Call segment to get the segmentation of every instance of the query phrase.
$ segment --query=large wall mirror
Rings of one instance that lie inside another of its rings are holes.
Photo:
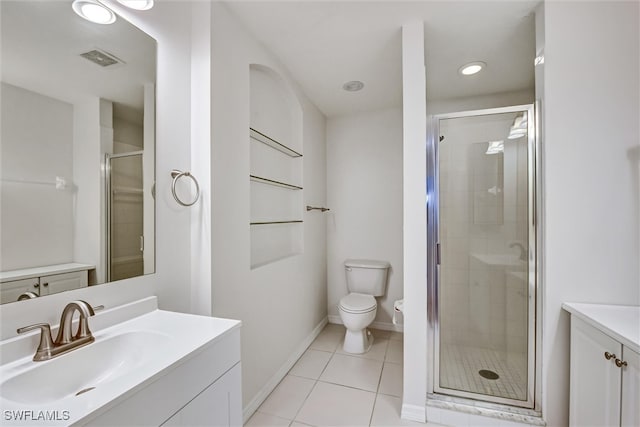
[[[4,1],[0,2],[1,76],[0,101],[0,303],[6,303],[152,273],[155,269],[155,115],[156,41],[121,17],[109,25],[92,24],[73,13],[70,1]]]

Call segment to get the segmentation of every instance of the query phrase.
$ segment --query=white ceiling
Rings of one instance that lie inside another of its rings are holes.
[[[283,62],[306,93],[326,116],[334,116],[401,105],[402,91],[401,68],[401,27],[405,23],[421,19],[425,24],[425,46],[428,100],[439,100],[531,89],[534,83],[533,61],[535,56],[534,8],[540,1],[423,1],[405,2],[389,1],[247,1],[227,3],[228,7],[249,30]],[[471,61],[485,61],[487,69],[475,76],[463,77],[456,72],[460,66]],[[362,80],[366,86],[361,92],[349,93],[342,90],[342,84],[350,80]]]

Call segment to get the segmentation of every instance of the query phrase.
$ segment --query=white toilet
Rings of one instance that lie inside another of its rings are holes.
[[[373,338],[366,329],[376,317],[377,305],[376,297],[384,295],[387,282],[388,270],[390,265],[387,261],[364,260],[345,260],[345,267],[347,286],[349,294],[341,299],[338,306],[339,314],[346,329],[346,333],[343,347],[345,352],[357,354],[364,353],[370,349],[373,342]]]

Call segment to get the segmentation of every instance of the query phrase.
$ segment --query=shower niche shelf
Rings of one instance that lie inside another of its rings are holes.
[[[254,269],[295,256],[303,252],[304,217],[303,162],[302,146],[303,132],[302,124],[303,114],[300,104],[295,93],[286,81],[274,69],[258,64],[251,64],[249,72],[250,117],[248,125],[250,202],[249,206],[250,268]]]
[[[250,127],[250,175],[250,215],[251,267],[253,269],[286,259],[302,252],[303,214],[303,187],[297,183],[302,180],[302,154],[263,132]]]
[[[250,225],[254,226],[267,225],[288,224],[294,224],[303,223],[303,220],[290,220],[286,221],[265,221],[251,222]]]
[[[251,181],[260,183],[279,187],[292,190],[301,190],[304,188],[299,186],[275,180],[254,175],[249,175]]]
[[[302,157],[303,155],[284,144],[251,127],[250,128],[250,138],[256,141],[258,141],[270,147],[279,151],[284,154],[293,158]]]

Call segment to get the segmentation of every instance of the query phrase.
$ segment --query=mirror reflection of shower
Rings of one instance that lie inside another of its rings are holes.
[[[144,230],[142,152],[137,152],[109,156],[107,163],[108,171],[107,175],[108,179],[108,231],[107,235],[108,245],[108,280],[113,281],[142,275],[144,271]]]

